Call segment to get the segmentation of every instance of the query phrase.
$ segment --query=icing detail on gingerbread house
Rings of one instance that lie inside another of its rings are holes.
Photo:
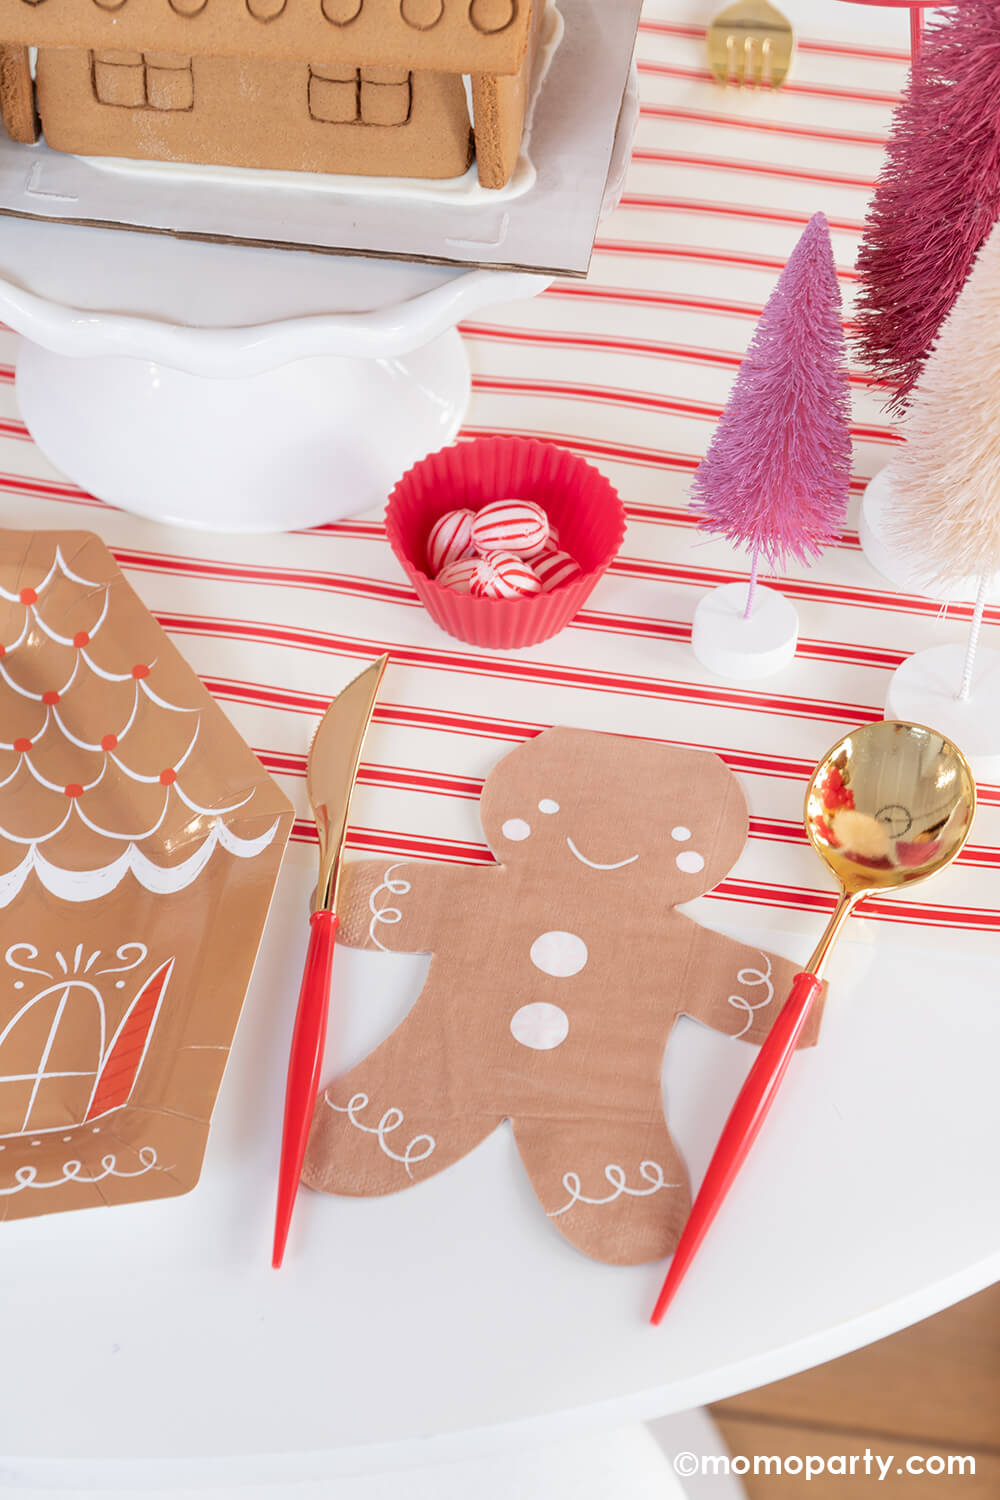
[[[485,34],[494,34],[504,30],[513,22],[516,16],[515,0],[471,0],[469,11],[469,20],[478,32]]]
[[[334,25],[343,27],[348,25],[358,17],[362,8],[362,0],[322,0],[321,9],[326,20]]]
[[[23,613],[0,659],[0,722],[10,726],[0,744],[0,908],[10,904],[33,873],[47,891],[65,901],[101,900],[129,874],[147,891],[163,894],[181,891],[198,879],[219,846],[238,859],[253,859],[267,848],[277,833],[278,820],[246,837],[225,820],[250,808],[254,790],[229,799],[207,794],[199,758],[202,709],[177,702],[153,686],[156,659],[118,666],[101,660],[112,622],[109,587],[74,574],[57,546],[51,568],[37,586],[15,591],[0,588],[13,616]],[[46,604],[61,583],[57,619],[68,609],[67,584],[101,600],[89,627],[67,635],[47,618]],[[40,663],[51,659],[52,687],[36,687]]]
[[[130,841],[121,855],[103,866],[94,866],[84,871],[67,869],[48,860],[34,842],[17,867],[0,875],[0,909],[10,904],[33,872],[43,887],[61,900],[76,902],[100,900],[116,889],[130,873],[142,888],[151,893],[165,895],[184,890],[195,882],[204,871],[217,847],[221,846],[236,858],[253,859],[269,847],[277,832],[277,822],[257,839],[242,840],[218,821],[199,848],[186,860],[172,867],[161,866],[142,853],[135,843]]]
[[[96,102],[125,108],[190,111],[195,107],[192,59],[178,54],[107,52],[91,52],[91,75],[93,96]]]
[[[429,30],[438,24],[444,12],[444,0],[400,0],[400,14],[407,25],[418,30]]]
[[[246,0],[247,12],[259,22],[265,23],[275,20],[284,12],[287,0]]]
[[[83,1164],[79,1159],[70,1159],[62,1163],[58,1176],[43,1179],[37,1166],[29,1164],[20,1166],[15,1170],[13,1184],[0,1187],[0,1197],[8,1197],[29,1189],[59,1188],[73,1184],[93,1185],[109,1178],[129,1179],[142,1177],[153,1170],[170,1171],[159,1166],[156,1150],[150,1146],[141,1146],[135,1153],[141,1166],[131,1170],[119,1167],[116,1153],[108,1153],[100,1158],[100,1171],[92,1174],[85,1172]]]
[[[308,81],[308,105],[310,118],[319,122],[336,124],[347,123],[384,126],[404,126],[410,118],[413,95],[413,78],[406,70],[378,69],[346,69],[341,66],[310,66]]]
[[[11,943],[4,955],[5,966],[19,975],[35,974],[35,989],[0,1029],[0,1139],[56,1132],[91,1123],[123,1107],[130,1098],[142,1071],[176,958],[165,959],[143,980],[108,1039],[109,1004],[103,991],[108,975],[139,972],[149,953],[144,943],[123,943],[114,956],[136,953],[126,964],[100,966],[102,955],[98,948],[85,955],[85,944],[78,944],[71,960],[55,949],[51,968],[38,968],[39,950],[33,943]],[[26,981],[18,977],[13,988],[25,988]],[[125,987],[126,981],[118,979],[113,987]],[[62,1038],[72,1034],[69,1046]]]

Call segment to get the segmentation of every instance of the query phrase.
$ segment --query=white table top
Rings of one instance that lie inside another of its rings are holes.
[[[554,1437],[690,1407],[791,1373],[889,1333],[1000,1278],[1000,1207],[994,1161],[1000,1116],[993,956],[949,933],[939,948],[907,941],[907,928],[883,925],[838,950],[822,1046],[795,1060],[769,1124],[662,1329],[646,1321],[664,1268],[610,1269],[585,1260],[550,1230],[518,1163],[507,1126],[456,1167],[398,1197],[352,1201],[301,1192],[284,1271],[270,1271],[269,1251],[284,1072],[313,872],[310,849],[291,845],[218,1108],[200,1188],[185,1199],[5,1224],[0,1239],[0,1480],[113,1488],[305,1479],[478,1454],[532,1436]],[[697,1181],[753,1052],[683,1020],[669,1047],[664,1082],[672,1130]],[[424,961],[338,951],[327,1074],[347,1067],[393,1026],[419,991]],[[208,542],[96,509],[59,485],[9,423],[2,462],[39,482],[5,485],[4,521],[13,525],[91,525],[117,546],[194,554]],[[574,711],[568,690],[491,684],[461,693],[443,666],[439,698],[454,708],[542,721],[563,712],[592,728],[627,729],[635,711],[627,699],[596,694]],[[132,580],[155,609],[225,610],[228,584],[160,582],[151,563],[140,564]],[[217,545],[217,556],[282,564],[348,541],[307,537]],[[202,675],[238,679],[250,670],[235,645],[212,646],[180,629],[179,640]],[[303,658],[314,695],[332,694],[358,667],[334,654]],[[320,595],[296,593],[296,608],[317,628],[344,629]],[[788,718],[793,750],[820,749],[839,732]],[[611,663],[593,631],[570,632],[554,650]],[[389,666],[386,701],[409,701],[419,671],[406,662]],[[261,645],[253,669],[266,680],[295,685],[276,647]],[[417,611],[400,605],[383,629],[430,639]],[[652,671],[653,653],[682,649],[639,639],[627,669]],[[800,959],[812,945],[803,927],[767,942]],[[737,906],[715,905],[710,920],[749,939]],[[483,771],[500,751],[474,744],[455,770]],[[351,602],[357,636],[376,633],[374,604]],[[609,579],[595,606],[624,605],[626,583]],[[389,759],[396,743],[383,727],[372,752]],[[289,716],[288,747],[312,726]],[[350,543],[381,568],[375,540]],[[276,587],[263,618],[275,619],[284,597]],[[226,705],[251,734],[250,712]],[[664,606],[643,594],[648,615]]]
[[[589,1262],[551,1232],[520,1167],[507,1126],[462,1163],[399,1196],[353,1201],[301,1191],[284,1271],[270,1270],[269,1251],[284,1069],[313,864],[308,850],[292,846],[218,1109],[201,1186],[187,1199],[7,1224],[0,1242],[4,1339],[0,1373],[0,1449],[12,1474],[54,1484],[64,1471],[135,1483],[291,1478],[477,1453],[495,1445],[682,1410],[823,1361],[914,1321],[1000,1278],[1000,1208],[993,1158],[999,1125],[994,984],[987,959],[932,959],[889,942],[844,944],[831,969],[835,990],[821,1047],[796,1059],[766,1130],[663,1327],[646,1322],[663,1268],[609,1269]],[[700,1176],[752,1052],[682,1019],[669,1049],[665,1080],[673,1130],[695,1178]],[[328,1072],[350,1065],[393,1025],[421,985],[424,960],[337,951]],[[779,946],[804,957],[801,938]]]

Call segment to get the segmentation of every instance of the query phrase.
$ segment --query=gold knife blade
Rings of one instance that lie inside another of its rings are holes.
[[[344,687],[325,713],[314,736],[307,760],[307,788],[319,836],[320,854],[320,873],[313,905],[314,910],[336,910],[342,855],[353,791],[364,743],[380,685],[389,658],[386,652]]]

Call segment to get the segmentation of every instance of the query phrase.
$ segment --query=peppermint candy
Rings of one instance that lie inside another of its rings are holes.
[[[468,509],[457,509],[445,513],[435,522],[428,535],[426,547],[429,570],[433,576],[438,576],[442,570],[451,563],[473,557],[476,551],[472,539],[473,512]]]
[[[472,523],[471,536],[476,550],[484,556],[499,550],[523,556],[538,552],[544,547],[549,537],[548,517],[542,507],[533,502],[514,499],[507,499],[489,503],[476,512]]]
[[[480,560],[472,557],[449,562],[436,576],[437,583],[458,593],[468,594]]]
[[[532,566],[543,592],[548,592],[579,577],[582,571],[577,562],[567,553],[561,550],[551,549],[532,560]]]
[[[529,596],[540,592],[541,585],[531,566],[520,557],[509,552],[499,551],[490,553],[475,564],[476,570],[471,583],[470,592],[474,597],[510,599]]]

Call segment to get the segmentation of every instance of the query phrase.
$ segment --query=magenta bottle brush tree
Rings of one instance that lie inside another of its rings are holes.
[[[975,255],[1000,212],[1000,0],[967,0],[945,10],[926,32],[907,87],[896,110],[886,158],[869,209],[857,266],[861,279],[854,324],[858,351],[869,371],[892,387],[891,409],[902,415],[937,333],[965,281]]]
[[[762,677],[786,664],[794,656],[798,627],[794,606],[773,590],[757,586],[761,562],[780,572],[791,561],[807,566],[841,533],[846,513],[850,471],[849,391],[839,289],[826,217],[819,212],[811,218],[767,302],[706,455],[694,477],[691,502],[701,530],[721,535],[750,554],[749,584],[724,585],[699,602],[691,641],[701,663],[725,676]]]

